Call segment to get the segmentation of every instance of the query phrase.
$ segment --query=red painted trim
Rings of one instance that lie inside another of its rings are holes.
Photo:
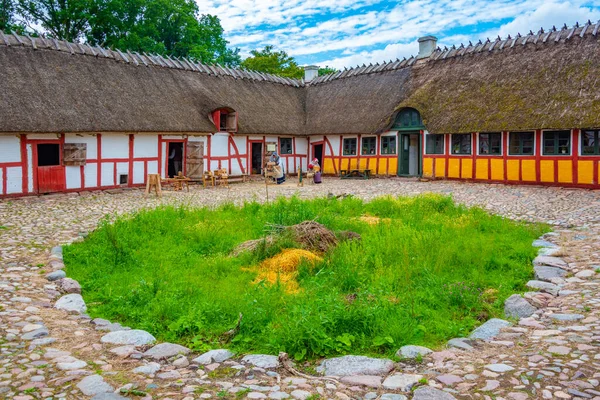
[[[129,161],[128,176],[128,185],[130,188],[133,184],[134,162],[133,164],[134,156],[134,135],[130,133],[129,138],[129,156],[128,163]],[[117,183],[116,181],[115,184]]]
[[[211,160],[212,162],[211,155],[211,148],[212,136],[207,136],[207,152],[206,161],[207,159],[206,171],[211,170]]]
[[[245,174],[245,168],[243,167],[242,156],[239,152],[236,144],[232,136],[229,136],[229,144],[233,147],[234,151],[234,156],[237,160],[241,170],[242,174]],[[231,160],[229,161],[230,169],[230,174],[231,172]],[[231,152],[230,155],[231,157]]]
[[[0,163],[0,167],[10,168],[15,167],[22,167],[22,162],[7,162],[5,163]]]
[[[340,170],[342,169],[343,151],[343,135],[340,135],[339,153],[338,155],[339,161],[338,159],[339,169]]]
[[[62,184],[66,191],[66,173],[65,168],[63,164],[63,152],[65,139],[65,135],[61,133],[61,136],[57,139],[41,139],[27,140],[27,144],[31,144],[32,148],[32,164],[33,186],[33,191],[38,194],[39,190],[38,179],[37,175],[38,161],[37,144],[56,144],[58,141],[59,147],[59,165],[62,166]]]
[[[22,173],[22,192],[27,195],[28,192],[28,165],[27,148],[27,144],[26,135],[20,135],[20,151],[21,155]],[[6,194],[6,191],[2,192]]]
[[[101,148],[102,139],[101,141],[102,135],[98,133],[97,138],[97,187],[101,187],[101,172],[102,152],[102,146]]]
[[[571,132],[571,154],[573,166],[572,167],[573,171],[573,175],[572,179],[574,183],[578,184],[579,182],[578,170],[579,152],[579,135],[580,129],[573,129]]]
[[[449,167],[450,151],[450,135],[445,135],[445,146],[444,150],[445,160],[445,177],[448,178]],[[402,144],[399,145],[402,146]]]
[[[479,133],[475,132],[471,134],[472,138],[472,146],[471,150],[472,156],[472,166],[471,179],[475,179],[476,175],[476,157],[478,149],[477,148],[478,138],[478,134]]]
[[[335,159],[334,152],[332,146],[330,142],[326,136],[324,136],[324,141],[327,145],[329,148],[331,154],[331,158],[334,169],[334,172],[337,176],[337,171],[338,171],[335,164]],[[323,154],[323,159],[325,159],[325,154]],[[326,152],[324,151],[323,151],[324,153]]]
[[[503,138],[504,141],[503,146],[503,164],[504,182],[508,182],[508,176],[507,165],[509,149],[509,133],[510,132],[506,131],[502,133],[504,134]]]
[[[535,158],[536,178],[536,182],[541,182],[541,157],[542,135],[542,131],[540,130],[536,130],[535,133],[536,142],[535,145]]]
[[[162,135],[158,135],[158,174],[162,177],[163,177],[162,170]],[[146,182],[147,173],[144,179]]]
[[[6,172],[6,167],[2,166],[0,166],[0,168],[2,172],[2,193],[3,195],[7,195],[7,182],[8,180],[6,175],[7,171]]]

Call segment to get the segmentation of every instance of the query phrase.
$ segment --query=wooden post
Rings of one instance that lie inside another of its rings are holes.
[[[145,195],[148,195],[152,189],[153,187],[157,196],[158,197],[162,197],[162,192],[160,176],[159,174],[148,174],[148,176],[146,188]]]

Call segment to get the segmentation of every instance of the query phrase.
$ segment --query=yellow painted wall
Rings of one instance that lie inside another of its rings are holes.
[[[367,168],[367,159],[365,158],[361,158],[359,161],[359,169],[363,170]]]
[[[519,179],[519,172],[520,164],[519,160],[508,160],[507,163],[507,179],[511,181],[518,181]]]
[[[396,174],[397,176],[397,169],[398,159],[395,157],[389,159],[389,175],[395,176]]]
[[[552,160],[541,160],[540,163],[540,172],[541,172],[540,176],[541,182],[553,182],[555,181],[554,170],[554,161]]]
[[[504,160],[502,159],[492,159],[490,160],[491,164],[491,179],[494,180],[504,180]]]
[[[521,164],[522,172],[521,171],[523,181],[534,182],[536,181],[536,161],[534,160],[522,160]]]
[[[334,160],[333,160],[330,158],[325,158],[323,161],[323,173],[328,174],[333,174],[335,173],[334,164]]]
[[[473,160],[469,158],[470,159],[462,159],[462,165],[461,178],[466,179],[472,179],[473,177]]]
[[[563,183],[571,183],[573,182],[573,178],[572,161],[570,160],[561,160],[559,161],[558,162],[558,182]]]
[[[445,176],[445,171],[446,163],[444,158],[436,158],[435,161],[435,177],[442,178],[446,177]]]
[[[488,178],[488,169],[489,163],[488,159],[477,159],[476,162],[476,179],[487,180]]]
[[[451,178],[459,178],[460,176],[460,161],[462,160],[455,158],[451,158],[449,159],[448,170],[448,177]]]
[[[594,174],[594,165],[593,161],[578,161],[578,184],[593,184]]]
[[[423,176],[426,177],[433,177],[433,158],[428,158],[426,156],[423,160]]]
[[[357,169],[358,163],[358,159],[356,158],[350,158],[350,168],[348,169]]]

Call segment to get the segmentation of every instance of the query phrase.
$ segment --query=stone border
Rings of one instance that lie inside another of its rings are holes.
[[[537,317],[552,298],[572,294],[561,287],[568,282],[565,278],[570,269],[568,263],[554,254],[560,254],[561,248],[546,239],[560,235],[550,232],[533,241],[532,246],[539,248],[538,255],[532,262],[536,280],[527,281],[527,286],[539,291],[511,295],[505,302],[505,316],[520,319],[519,325],[535,326]],[[146,331],[134,329],[100,318],[92,319],[88,317],[97,331],[106,331],[100,342],[118,346],[108,351],[116,355],[138,359],[148,359],[147,363],[134,369],[134,373],[162,379],[179,379],[177,370],[161,372],[162,366],[159,361],[166,361],[177,368],[190,366],[187,356],[193,351],[181,345],[169,343],[156,343],[156,338]],[[454,398],[450,393],[438,390],[430,386],[420,386],[424,376],[419,374],[397,373],[393,374],[396,363],[389,359],[350,355],[323,360],[317,370],[324,375],[339,378],[342,383],[408,392],[415,389],[415,396],[420,389],[425,396],[435,395],[427,390],[437,391],[439,395],[447,395]],[[54,270],[46,275],[46,279],[58,285],[58,292],[54,293],[55,297],[62,295],[54,304],[54,308],[86,317],[87,306],[81,295],[81,286],[77,281],[66,276],[61,246],[52,247],[47,265]],[[493,340],[503,329],[512,325],[509,321],[493,318],[478,327],[466,338],[455,338],[448,341],[447,347],[471,351],[485,343],[500,345],[504,342]],[[236,355],[227,349],[217,349],[198,355],[190,361],[193,365],[209,367],[225,361]],[[280,368],[282,364],[277,356],[260,354],[251,354],[241,358],[241,363],[248,364],[263,371]],[[423,346],[407,345],[399,349],[395,355],[403,359],[420,359],[434,351]],[[34,338],[37,345],[53,343],[55,339],[49,337],[46,329]],[[98,375],[92,375],[95,379],[91,384],[106,389],[105,393],[112,392],[112,388]],[[82,381],[81,391],[86,395],[87,385]],[[582,271],[577,275],[584,273],[593,275],[594,271]],[[137,348],[152,346],[143,352]],[[498,364],[498,368],[510,366]]]

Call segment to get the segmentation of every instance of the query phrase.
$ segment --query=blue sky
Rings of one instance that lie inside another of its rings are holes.
[[[341,68],[416,55],[418,51],[417,37],[430,34],[438,37],[440,46],[464,43],[502,36],[522,34],[553,26],[572,25],[577,21],[582,23],[590,19],[594,22],[600,20],[600,1],[572,0],[445,0],[439,1],[421,0],[392,1],[388,0],[197,0],[201,13],[210,13],[219,17],[231,46],[239,47],[243,56],[247,56],[250,50],[270,44],[294,56],[301,65],[311,64]]]

